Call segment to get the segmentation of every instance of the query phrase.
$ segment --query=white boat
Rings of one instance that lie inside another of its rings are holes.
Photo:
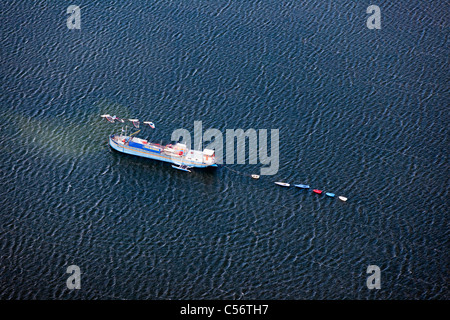
[[[172,168],[183,171],[188,172],[192,172],[188,169],[193,168],[185,165],[184,165],[176,163],[178,164],[176,165],[172,165]]]
[[[131,122],[132,122],[135,128],[139,128],[139,120],[137,119],[127,119]]]
[[[254,179],[258,179],[261,177],[259,175],[253,174],[250,176]]]
[[[347,201],[348,198],[341,196],[337,197],[342,201],[345,201],[343,202]]]
[[[104,118],[108,121],[112,123],[114,123],[114,121],[115,119],[108,114],[101,115],[102,118]]]
[[[113,118],[111,119],[115,120],[120,121],[118,122],[124,123],[124,120],[120,118],[115,115],[111,117]]]
[[[142,123],[147,124],[153,129],[155,129],[155,126],[153,122],[145,121]]]
[[[274,183],[280,186],[287,187],[291,186],[290,185],[290,184],[282,182],[276,182]]]

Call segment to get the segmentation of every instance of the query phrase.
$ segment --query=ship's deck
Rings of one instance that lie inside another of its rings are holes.
[[[174,145],[169,144],[167,145],[162,145],[155,143],[148,142],[147,140],[123,135],[113,135],[109,138],[121,149],[119,151],[131,154],[143,156],[154,159],[179,164],[185,164],[191,166],[198,166],[202,167],[211,166],[216,166],[215,161],[214,153],[211,149],[206,152],[195,150],[190,150],[183,144],[178,143]]]

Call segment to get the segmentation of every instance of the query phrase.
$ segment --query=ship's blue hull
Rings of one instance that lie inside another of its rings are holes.
[[[180,159],[166,155],[162,154],[155,149],[145,149],[140,145],[129,143],[132,145],[121,145],[112,139],[113,136],[109,136],[109,143],[112,148],[117,151],[123,153],[151,159],[156,160],[167,162],[178,165],[185,165],[191,167],[201,168],[212,167],[217,167],[217,164],[209,165],[191,161],[184,159]]]

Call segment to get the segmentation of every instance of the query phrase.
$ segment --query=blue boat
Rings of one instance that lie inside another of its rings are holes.
[[[333,193],[326,193],[327,196],[331,197],[335,197],[335,194]]]
[[[311,187],[308,185],[300,184],[296,184],[293,186],[304,189],[308,189]]]

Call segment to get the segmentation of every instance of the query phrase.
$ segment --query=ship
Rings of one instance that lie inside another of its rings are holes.
[[[129,134],[127,125],[124,131],[123,126],[121,133],[113,134],[109,135],[109,145],[115,150],[122,153],[128,154],[160,161],[172,163],[173,168],[183,171],[190,172],[189,168],[198,168],[217,167],[215,155],[215,150],[206,148],[202,151],[189,149],[186,144],[180,143],[163,145],[139,138],[134,136],[142,130],[139,130]],[[126,121],[114,115],[105,114],[100,116],[112,124],[116,122],[123,123]],[[141,122],[137,119],[127,119],[133,124],[134,128],[138,129]],[[150,128],[155,129],[155,124],[150,121],[144,121]]]
[[[190,172],[188,168],[198,168],[217,167],[215,155],[215,150],[206,148],[202,151],[198,150],[190,150],[186,144],[180,143],[163,145],[129,135],[121,133],[119,134],[113,134],[109,136],[109,143],[112,148],[117,151],[123,153],[165,162],[172,163],[172,168]]]

